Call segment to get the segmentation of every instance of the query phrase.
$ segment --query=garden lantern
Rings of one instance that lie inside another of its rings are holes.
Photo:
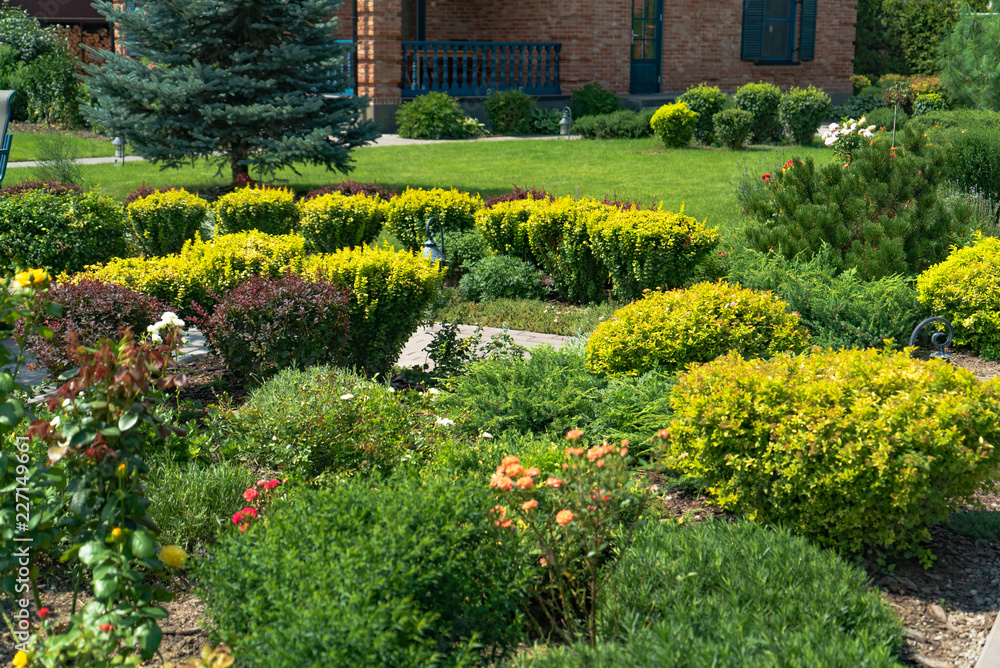
[[[437,222],[437,218],[432,216],[426,222],[426,239],[422,253],[423,257],[428,258],[440,264],[446,264],[447,260],[444,251],[444,237],[443,224],[438,222],[441,242],[440,249],[434,239],[434,233],[431,228],[432,222]]]
[[[115,152],[115,165],[118,166],[124,164],[125,158],[125,149],[126,141],[121,137],[115,137],[112,141]]]
[[[559,122],[560,134],[568,139],[570,139],[572,122],[572,113],[569,106],[563,108],[563,114],[562,118]]]

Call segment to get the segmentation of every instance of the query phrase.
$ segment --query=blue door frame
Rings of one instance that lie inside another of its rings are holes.
[[[632,16],[630,24],[631,35],[630,46],[631,65],[630,72],[630,93],[635,94],[652,94],[660,92],[661,82],[663,12],[663,0],[632,0]]]

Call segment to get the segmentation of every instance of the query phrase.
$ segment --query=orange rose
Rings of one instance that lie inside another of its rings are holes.
[[[522,510],[528,511],[533,509],[538,506],[538,502],[534,499],[530,499],[522,504]]]
[[[563,510],[556,514],[556,523],[562,526],[569,524],[574,518],[574,514],[569,510]]]
[[[567,440],[576,440],[580,439],[583,435],[583,431],[578,429],[574,429],[567,432],[566,437]]]

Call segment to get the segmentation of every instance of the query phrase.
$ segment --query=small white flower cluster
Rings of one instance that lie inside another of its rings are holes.
[[[825,132],[821,135],[824,141],[827,146],[833,146],[841,137],[845,137],[857,132],[861,137],[868,138],[872,138],[876,125],[863,126],[866,121],[866,117],[862,117],[856,121],[853,119],[848,119],[843,127],[836,123],[832,123]]]
[[[159,332],[164,328],[171,327],[181,328],[185,327],[185,321],[181,319],[173,312],[168,311],[162,314],[161,319],[156,323],[147,327],[147,332],[150,333],[150,340],[156,343],[163,342]]]

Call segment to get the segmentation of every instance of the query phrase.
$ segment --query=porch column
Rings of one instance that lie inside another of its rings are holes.
[[[401,101],[402,51],[401,40],[402,16],[402,0],[357,0],[357,48],[358,94],[369,98],[368,118],[380,123],[384,131],[395,128],[394,114]]]

